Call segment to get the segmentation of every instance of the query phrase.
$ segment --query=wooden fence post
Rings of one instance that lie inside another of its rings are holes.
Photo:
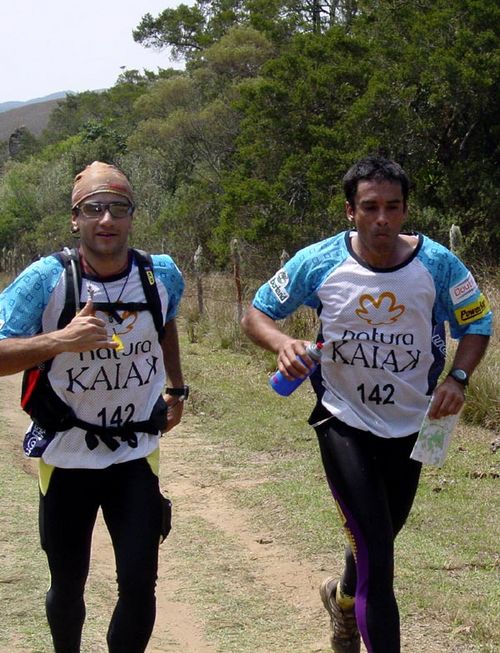
[[[463,244],[463,239],[460,227],[458,225],[452,224],[449,234],[450,244],[450,250],[457,255],[459,254],[462,248]]]
[[[239,250],[239,244],[237,239],[233,238],[231,242],[231,252],[233,260],[233,270],[237,299],[237,317],[238,323],[241,321],[243,313],[243,306],[240,268],[241,258]]]
[[[194,268],[196,280],[197,294],[198,307],[199,315],[203,315],[204,310],[203,287],[202,279],[203,269],[203,249],[201,243],[197,248],[193,258],[194,262]]]

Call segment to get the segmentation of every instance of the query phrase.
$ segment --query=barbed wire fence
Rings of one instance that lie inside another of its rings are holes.
[[[269,277],[286,263],[290,256],[284,248],[276,257],[274,263],[267,258],[256,265],[256,253],[240,240],[233,238],[230,244],[231,264],[226,271],[213,271],[205,260],[202,247],[198,246],[190,263],[186,266],[189,271],[185,274],[186,288],[181,304],[180,317],[186,321],[189,341],[196,342],[208,334],[217,336],[222,346],[237,349],[245,343],[246,339],[241,332],[240,322],[256,291]],[[318,317],[312,309],[303,307],[281,322],[283,328],[296,337],[310,339],[315,337],[318,327]]]

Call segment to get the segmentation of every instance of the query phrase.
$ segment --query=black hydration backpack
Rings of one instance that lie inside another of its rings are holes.
[[[137,446],[136,432],[146,432],[155,434],[166,426],[166,404],[160,396],[149,419],[141,422],[131,422],[119,427],[105,427],[84,422],[77,417],[71,407],[61,400],[52,389],[48,379],[48,374],[53,358],[23,372],[21,407],[31,417],[38,435],[48,436],[50,441],[56,432],[65,431],[75,426],[79,426],[87,431],[86,437],[89,448],[96,448],[98,435],[113,451],[120,445],[112,438],[118,436],[132,447]],[[160,342],[164,334],[164,319],[150,255],[142,250],[132,249],[138,267],[146,302],[124,302],[116,303],[94,302],[95,310],[114,313],[118,310],[138,311],[150,310]],[[84,305],[80,302],[81,282],[81,269],[78,250],[66,248],[53,254],[63,264],[66,277],[66,289],[65,304],[58,321],[58,329],[64,328]],[[40,456],[40,452],[27,451],[25,438],[25,452],[30,456]]]

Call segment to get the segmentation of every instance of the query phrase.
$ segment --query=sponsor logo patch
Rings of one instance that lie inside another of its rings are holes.
[[[363,294],[359,299],[360,308],[355,311],[358,317],[372,325],[394,324],[405,311],[405,306],[399,303],[394,293],[386,291],[376,298],[369,294]]]
[[[284,303],[289,298],[289,294],[285,289],[289,282],[289,278],[286,270],[282,267],[268,282],[268,283],[273,293],[276,297],[280,303]]]
[[[459,324],[469,324],[481,318],[490,311],[490,306],[488,301],[484,295],[480,294],[477,300],[469,304],[454,311],[457,320]]]
[[[462,281],[454,286],[450,288],[449,292],[453,303],[455,305],[463,301],[471,296],[477,289],[477,285],[474,279],[470,273],[469,273],[465,280]]]

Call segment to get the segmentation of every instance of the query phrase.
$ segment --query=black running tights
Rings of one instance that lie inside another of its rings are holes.
[[[79,653],[82,630],[85,617],[84,589],[89,569],[92,534],[99,506],[111,536],[115,557],[118,588],[118,598],[107,634],[109,653],[143,653],[151,635],[155,618],[155,593],[161,525],[162,501],[157,478],[144,458],[98,470],[88,469],[54,469],[46,495],[40,497],[40,532],[42,546],[47,555],[50,570],[51,582],[46,598],[46,610],[53,641],[55,653]]]
[[[417,435],[394,439],[387,439],[350,427],[334,418],[316,428],[324,467],[329,485],[342,518],[349,542],[346,548],[345,568],[341,581],[342,590],[355,597],[355,607],[357,623],[368,653],[400,653],[400,635],[399,614],[393,588],[394,566],[394,540],[408,517],[417,490],[421,464],[409,458]]]

